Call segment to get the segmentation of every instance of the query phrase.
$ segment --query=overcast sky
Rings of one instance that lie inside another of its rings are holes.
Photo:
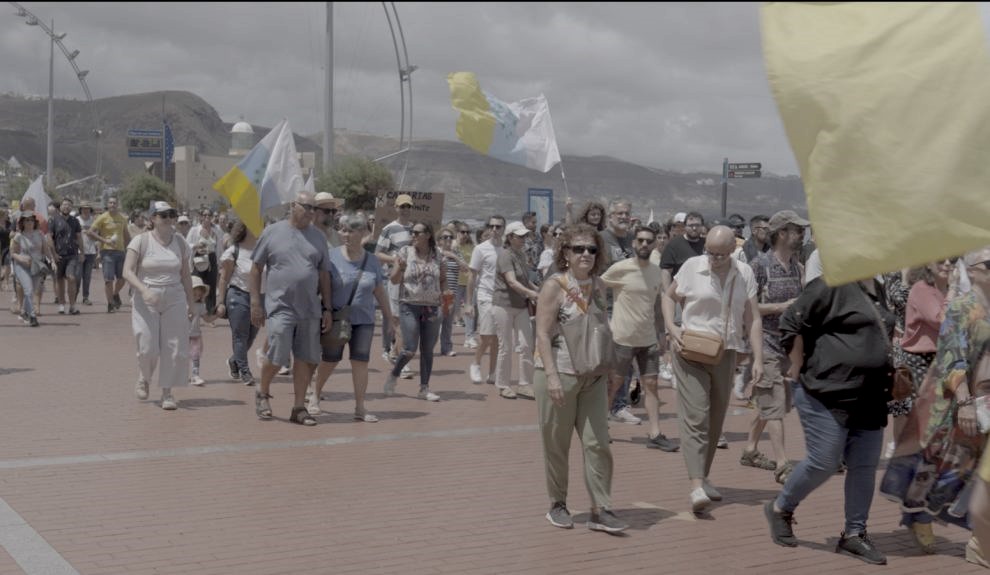
[[[734,162],[762,162],[765,171],[792,175],[798,171],[767,83],[760,45],[758,3],[627,4],[401,3],[397,5],[411,63],[419,67],[413,74],[414,139],[455,139],[456,112],[451,109],[446,75],[457,70],[476,72],[483,89],[508,102],[543,93],[548,97],[561,154],[606,155],[661,169],[719,171],[723,156]],[[322,130],[325,35],[325,3],[194,3],[24,3],[24,7],[47,22],[52,17],[69,50],[80,49],[77,64],[90,72],[86,80],[95,98],[161,90],[186,90],[203,97],[227,121],[239,120],[270,126],[286,116],[297,133],[311,134]],[[397,138],[400,108],[396,61],[383,9],[380,3],[335,4],[335,127]],[[39,28],[26,26],[11,5],[0,3],[0,53],[3,57],[0,91],[48,95],[48,44]],[[55,66],[56,96],[83,98],[83,90],[60,54]]]

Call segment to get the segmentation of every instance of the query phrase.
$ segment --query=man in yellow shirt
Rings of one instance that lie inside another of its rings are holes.
[[[90,228],[86,233],[100,246],[101,262],[105,283],[105,290],[107,301],[107,312],[111,313],[120,308],[122,304],[119,294],[125,282],[122,275],[126,247],[131,239],[128,231],[127,218],[118,211],[118,201],[116,197],[110,197],[107,201],[107,211],[97,217]]]

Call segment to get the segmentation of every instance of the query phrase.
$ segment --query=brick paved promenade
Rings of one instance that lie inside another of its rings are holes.
[[[968,533],[956,527],[937,526],[938,556],[921,556],[898,523],[897,506],[878,497],[870,519],[871,534],[890,560],[887,567],[874,567],[832,552],[842,524],[841,475],[813,494],[796,514],[800,548],[786,549],[772,544],[760,506],[779,489],[768,473],[738,465],[750,412],[733,405],[727,423],[730,450],[718,452],[711,479],[726,497],[705,520],[689,513],[687,477],[682,456],[644,448],[645,426],[612,424],[615,463],[614,508],[633,528],[618,538],[583,528],[588,506],[575,439],[572,457],[570,508],[579,524],[571,531],[552,528],[543,517],[548,508],[534,402],[499,399],[490,385],[472,385],[465,374],[469,359],[457,338],[459,357],[436,359],[432,388],[443,398],[438,404],[415,399],[415,382],[400,379],[400,397],[384,399],[381,390],[384,373],[376,338],[368,408],[383,420],[374,424],[353,422],[348,363],[328,383],[320,425],[309,429],[286,422],[292,399],[289,377],[279,377],[273,386],[275,421],[259,422],[253,412],[253,389],[228,380],[224,363],[231,343],[225,321],[204,330],[206,387],[177,390],[179,411],[165,412],[151,402],[139,402],[132,395],[136,372],[128,304],[114,316],[103,313],[102,296],[80,316],[58,316],[47,292],[40,328],[27,328],[8,311],[10,292],[0,292],[0,388],[2,394],[0,461],[0,573],[249,575],[256,574],[395,574],[838,573],[987,573],[961,559]],[[662,390],[664,432],[677,436],[673,390]],[[804,450],[796,417],[787,418],[788,452],[798,459]]]

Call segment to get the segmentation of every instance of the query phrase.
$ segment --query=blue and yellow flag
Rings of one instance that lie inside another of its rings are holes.
[[[304,182],[291,130],[287,121],[283,120],[264,137],[241,161],[219,180],[213,184],[213,188],[230,202],[235,212],[255,236],[259,236],[264,226],[263,215],[268,209],[293,200],[304,189]]]
[[[467,72],[456,72],[448,75],[452,106],[460,112],[456,128],[458,139],[478,152],[508,162],[546,172],[560,162],[560,158],[547,101],[544,95],[507,103],[483,91],[473,73]]]
[[[767,3],[762,8],[763,45],[768,77],[806,189],[809,211],[827,282],[834,285],[958,254],[990,243],[990,57],[979,8],[973,3]]]

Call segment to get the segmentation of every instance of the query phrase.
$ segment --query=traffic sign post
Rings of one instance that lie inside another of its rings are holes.
[[[728,179],[733,178],[758,178],[762,177],[762,164],[758,162],[738,163],[729,163],[728,158],[724,158],[722,170],[722,191],[721,216],[726,218],[727,210],[727,191]]]

